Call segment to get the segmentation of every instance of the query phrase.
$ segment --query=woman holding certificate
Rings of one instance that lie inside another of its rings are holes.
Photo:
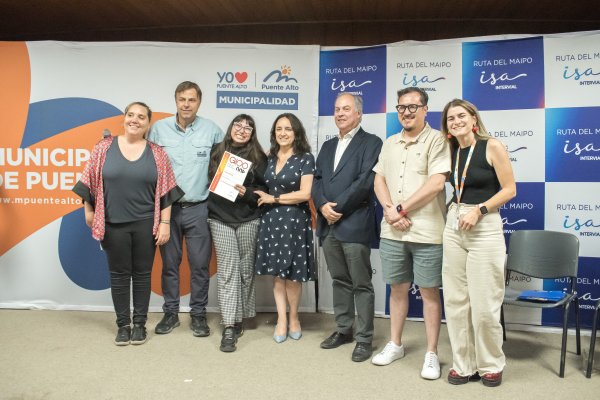
[[[252,163],[242,185],[235,185],[239,195],[232,201],[211,192],[208,198],[209,224],[217,258],[217,292],[222,321],[224,326],[220,348],[224,352],[232,352],[236,350],[237,339],[243,334],[242,319],[256,316],[255,303],[254,266],[256,251],[256,240],[260,218],[260,211],[257,203],[258,197],[254,192],[258,190],[266,190],[264,175],[267,163],[267,158],[258,141],[254,118],[245,114],[240,114],[233,119],[222,142],[212,147],[209,168],[209,180],[214,177],[225,153],[228,152],[238,159],[243,159]]]
[[[288,336],[297,341],[301,336],[301,329],[298,312],[303,282],[314,280],[313,233],[311,227],[311,217],[309,204],[315,164],[302,122],[293,114],[285,113],[277,117],[271,129],[271,145],[265,179],[269,192],[257,191],[259,197],[258,204],[264,208],[260,226],[256,265],[256,274],[274,276],[274,295],[278,316],[273,339],[278,343],[285,341]],[[289,320],[286,314],[289,305]]]
[[[507,151],[499,140],[491,138],[485,127],[475,106],[467,101],[456,99],[445,105],[442,116],[442,132],[449,136],[452,152],[450,183],[454,186],[454,195],[448,212],[447,221],[443,236],[443,264],[442,273],[446,319],[453,355],[453,365],[448,374],[449,383],[459,385],[480,378],[485,386],[497,386],[501,384],[505,358],[502,348],[503,339],[500,321],[500,310],[504,295],[504,268],[506,251],[501,218],[498,209],[516,195],[516,185]]]

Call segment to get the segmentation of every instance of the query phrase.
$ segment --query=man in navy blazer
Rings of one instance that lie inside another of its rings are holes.
[[[336,100],[334,118],[340,135],[325,142],[318,155],[312,191],[313,200],[318,212],[317,234],[321,240],[324,254],[333,282],[333,301],[337,330],[329,337],[321,343],[321,348],[330,349],[353,341],[353,330],[356,306],[357,321],[354,337],[357,341],[351,360],[359,362],[369,359],[372,353],[373,320],[374,316],[374,289],[371,281],[372,271],[370,260],[370,244],[375,235],[376,228],[374,205],[375,198],[373,190],[374,174],[372,170],[376,163],[382,146],[382,139],[363,130],[360,126],[362,115],[362,97],[347,93],[341,93]]]

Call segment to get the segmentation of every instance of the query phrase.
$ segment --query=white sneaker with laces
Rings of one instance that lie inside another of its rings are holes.
[[[383,350],[372,358],[371,363],[377,365],[382,366],[387,365],[398,359],[403,358],[405,354],[404,345],[397,346],[393,341],[389,341],[386,345]]]
[[[424,357],[424,361],[421,373],[421,377],[425,379],[434,380],[440,378],[441,373],[440,368],[438,356],[433,352],[427,352]]]

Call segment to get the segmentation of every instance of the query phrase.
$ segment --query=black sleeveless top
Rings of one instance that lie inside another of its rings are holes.
[[[467,173],[461,199],[461,203],[468,204],[479,204],[485,202],[498,192],[501,188],[495,170],[486,160],[486,152],[488,140],[477,140],[470,163],[467,170]],[[460,182],[470,147],[470,146],[460,150],[458,171],[459,187],[460,189]],[[450,182],[453,188],[455,184],[454,173],[456,162],[456,148],[452,153],[452,167],[450,177]],[[452,202],[456,203],[456,190],[455,188]]]

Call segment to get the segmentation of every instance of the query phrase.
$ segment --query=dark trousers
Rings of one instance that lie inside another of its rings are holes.
[[[357,342],[371,343],[374,329],[374,290],[371,279],[372,275],[372,269],[370,261],[370,246],[358,243],[349,243],[341,242],[334,237],[332,228],[325,238],[322,246],[328,269],[333,281],[333,304],[338,332],[345,334],[351,334],[355,319],[355,308],[357,319],[356,328],[354,336]]]
[[[101,244],[106,253],[110,271],[111,289],[112,298],[117,318],[118,327],[131,325],[130,310],[130,292],[132,287],[133,299],[133,324],[146,324],[151,291],[151,274],[155,251],[155,241],[152,233],[153,219],[146,220],[124,223],[106,223],[105,237]]]
[[[200,315],[205,314],[208,301],[209,282],[210,278],[208,269],[212,250],[212,243],[207,220],[208,214],[207,201],[187,208],[182,208],[178,203],[174,203],[171,211],[170,239],[166,244],[160,247],[161,256],[163,264],[162,277],[162,288],[164,299],[163,312],[179,313],[180,295],[180,268],[183,252],[183,239],[185,238],[187,249],[187,255],[191,271],[190,294],[190,315]]]

